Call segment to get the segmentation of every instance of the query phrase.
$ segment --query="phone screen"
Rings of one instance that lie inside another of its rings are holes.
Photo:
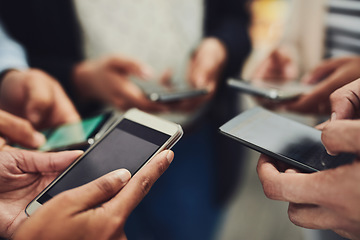
[[[147,127],[127,119],[124,119],[109,133],[94,147],[84,156],[59,180],[37,200],[42,204],[61,192],[86,184],[112,171],[122,168],[127,168],[133,176],[171,136]]]
[[[236,117],[221,127],[220,131],[238,140],[248,147],[275,158],[284,161],[305,171],[311,172],[334,168],[343,164],[351,163],[355,159],[355,155],[343,153],[336,156],[328,155],[321,141],[321,131],[283,117],[258,107],[249,110]]]
[[[67,146],[74,144],[85,142],[93,135],[95,131],[99,129],[104,122],[109,118],[109,114],[104,114],[85,119],[82,121],[77,123],[69,124],[64,125],[52,130],[46,130],[42,132],[46,136],[47,142],[38,149],[41,151],[46,151]]]

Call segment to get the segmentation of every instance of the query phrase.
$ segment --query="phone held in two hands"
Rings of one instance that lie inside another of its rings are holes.
[[[219,128],[221,133],[238,141],[242,144],[259,152],[286,163],[304,172],[314,172],[338,167],[338,166],[351,163],[356,157],[354,154],[342,153],[336,156],[329,155],[326,150],[321,141],[321,131],[286,118],[273,113],[260,107],[256,107],[242,113]]]
[[[122,168],[126,168],[134,175],[157,154],[163,150],[172,148],[182,136],[183,132],[180,125],[156,117],[136,109],[131,109],[124,114],[120,119],[116,120],[101,138],[97,141],[81,156],[76,160],[57,178],[36,197],[27,207],[25,211],[27,215],[31,215],[43,204],[59,193],[83,185],[96,179],[112,171]]]

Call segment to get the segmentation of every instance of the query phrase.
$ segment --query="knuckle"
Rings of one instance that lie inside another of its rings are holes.
[[[147,194],[150,190],[153,184],[153,182],[149,177],[145,176],[140,179],[140,189],[142,193],[144,196],[147,195]]]
[[[298,226],[301,226],[301,222],[299,218],[297,209],[294,204],[289,204],[288,211],[288,216],[290,221],[294,224]]]
[[[113,184],[108,180],[104,179],[99,179],[99,180],[94,182],[96,186],[99,190],[105,194],[111,194],[115,191],[114,188]]]

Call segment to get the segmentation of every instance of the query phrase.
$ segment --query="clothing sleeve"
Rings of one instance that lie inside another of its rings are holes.
[[[246,8],[247,4],[247,0],[207,0],[205,8],[205,22],[204,27],[205,37],[216,37],[225,44],[228,55],[227,65],[224,72],[225,75],[233,75],[238,74],[244,61],[251,49],[251,45],[248,30],[248,26],[250,22],[250,15]]]
[[[3,25],[2,24],[0,20],[0,74],[8,69],[27,69],[28,65],[24,48],[18,43],[12,39],[10,37],[6,32]]]

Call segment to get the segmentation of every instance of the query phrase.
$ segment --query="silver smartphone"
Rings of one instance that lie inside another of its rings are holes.
[[[321,131],[311,127],[283,117],[264,109],[260,107],[256,107],[242,113],[225,124],[220,127],[220,132],[259,152],[267,155],[276,159],[287,163],[294,167],[306,172],[312,172],[335,168],[341,165],[351,163],[356,157],[354,154],[342,153],[336,156],[332,156],[327,153],[321,141]]]
[[[26,207],[25,211],[28,216],[32,215],[39,207],[56,195],[64,191],[83,185],[96,179],[116,169],[125,168],[131,172],[132,176],[151,160],[156,154],[165,149],[169,149],[183,136],[183,131],[180,125],[159,118],[136,109],[131,109],[124,114],[122,118],[116,121],[108,131],[81,156],[76,160],[58,177],[47,187]]]
[[[301,85],[297,83],[283,84],[273,84],[260,81],[255,81],[249,82],[242,80],[231,78],[227,80],[227,85],[232,88],[245,93],[265,98],[276,101],[283,101],[294,100],[299,97],[303,94],[309,92],[313,87],[311,86]]]
[[[208,94],[208,91],[205,89],[183,89],[179,90],[163,91],[153,92],[148,94],[149,99],[156,102],[173,102],[191,98],[202,96]]]

